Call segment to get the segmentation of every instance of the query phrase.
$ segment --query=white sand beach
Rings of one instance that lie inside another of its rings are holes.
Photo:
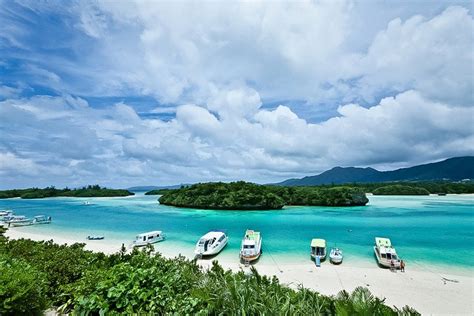
[[[344,264],[336,266],[326,262],[318,269],[309,260],[304,262],[286,262],[272,264],[259,262],[253,266],[262,274],[277,276],[281,282],[293,287],[301,285],[327,295],[334,295],[343,290],[351,291],[359,286],[368,287],[373,294],[379,297],[386,297],[386,304],[401,307],[408,305],[413,307],[424,315],[474,315],[473,302],[474,278],[472,273],[456,273],[456,270],[442,272],[438,269],[411,269],[408,263],[406,273],[399,272],[393,273],[386,269],[378,268],[376,264],[363,266],[352,266]],[[13,239],[26,238],[34,240],[48,240],[52,239],[59,244],[80,242],[86,244],[86,249],[110,254],[119,251],[121,246],[120,242],[110,240],[92,241],[74,239],[29,232],[16,228],[12,228],[7,231],[7,236]],[[221,259],[219,256],[211,260],[200,260],[199,263],[205,268],[211,267],[212,260],[218,260],[223,267],[237,271],[241,269],[245,271],[250,269],[237,261],[226,258]],[[162,254],[168,257],[174,257],[179,253],[179,249],[175,249],[174,253],[168,250]]]

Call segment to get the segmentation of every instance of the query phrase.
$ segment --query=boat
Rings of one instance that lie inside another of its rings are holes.
[[[86,239],[89,240],[102,240],[106,237],[102,236],[87,236]]]
[[[13,215],[13,211],[11,210],[0,210],[0,218],[2,218],[6,216],[10,216]]]
[[[392,245],[390,239],[386,238],[376,237],[375,239],[374,252],[377,259],[379,265],[385,267],[392,268],[392,262],[395,269],[400,268],[400,260],[397,254],[396,250]]]
[[[165,240],[165,234],[161,231],[152,231],[150,232],[144,233],[137,235],[135,240],[133,242],[133,246],[143,246]]]
[[[51,222],[51,218],[50,216],[48,217],[44,215],[38,215],[33,218],[33,224],[50,224]]]
[[[248,264],[253,261],[257,260],[260,256],[262,252],[262,238],[260,232],[252,230],[247,230],[241,244],[240,257],[241,260]]]
[[[338,248],[334,247],[335,248],[332,248],[329,255],[330,261],[330,262],[334,264],[338,264],[342,263],[343,259],[343,251]]]
[[[9,216],[4,222],[10,226],[26,226],[31,225],[33,224],[33,220],[24,216]]]
[[[88,206],[92,204],[88,201],[84,201],[83,204],[84,206]]]
[[[318,266],[318,261],[324,261],[326,258],[327,253],[326,252],[326,241],[323,239],[312,239],[311,244],[311,257],[316,263]]]
[[[221,231],[210,231],[204,235],[200,238],[196,244],[195,250],[194,252],[196,256],[208,256],[217,254],[227,245],[228,239],[227,235]]]

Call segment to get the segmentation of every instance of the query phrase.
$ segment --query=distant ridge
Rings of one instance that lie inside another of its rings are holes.
[[[456,157],[447,159],[439,162],[431,163],[389,171],[379,171],[373,168],[341,167],[336,167],[317,175],[309,176],[299,179],[289,179],[279,183],[275,183],[275,185],[288,186],[306,186],[327,184],[360,183],[371,183],[397,181],[439,181],[443,180],[452,181],[460,181],[466,179],[474,180],[474,157],[470,156],[464,157]]]
[[[188,186],[191,184],[176,184],[178,185],[160,186],[136,186],[128,188],[127,190],[132,191],[148,191],[164,189],[178,189],[182,187],[180,186]]]

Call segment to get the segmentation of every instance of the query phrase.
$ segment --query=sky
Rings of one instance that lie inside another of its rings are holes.
[[[474,155],[474,110],[473,75],[474,29],[472,3],[468,1],[151,1],[52,1],[0,0],[0,189],[54,185],[58,187],[97,184],[114,187],[242,180],[265,183],[316,174],[336,166],[369,166],[382,170],[411,166],[457,156]]]

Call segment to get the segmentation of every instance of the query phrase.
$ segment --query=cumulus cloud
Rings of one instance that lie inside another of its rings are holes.
[[[386,11],[381,18],[375,10],[360,10],[364,3],[348,1],[252,2],[93,2],[80,1],[65,10],[60,4],[41,5],[25,2],[28,18],[50,14],[68,22],[60,25],[74,28],[64,35],[60,45],[48,41],[46,50],[34,44],[28,34],[37,32],[17,19],[16,5],[0,14],[1,29],[14,30],[7,35],[0,35],[0,47],[5,48],[4,72],[0,73],[0,129],[0,171],[8,186],[28,182],[28,174],[39,184],[79,185],[104,179],[104,184],[119,185],[241,179],[264,182],[316,173],[337,165],[401,166],[474,153],[472,56],[473,18],[469,10],[461,6],[441,7],[431,10],[420,4]],[[27,94],[13,88],[12,69],[18,59],[25,82],[53,90],[54,97],[33,89]],[[133,102],[136,96],[153,97],[157,102],[138,108]],[[311,113],[324,112],[323,118],[313,119]],[[167,120],[160,119],[158,114],[169,114]],[[372,28],[372,18],[376,19],[377,30]],[[105,97],[96,104],[96,97]]]
[[[339,116],[317,124],[307,122],[282,104],[273,110],[257,108],[249,116],[233,116],[232,120],[214,115],[208,107],[189,104],[178,107],[176,118],[167,122],[156,119],[145,119],[138,116],[133,108],[121,102],[102,109],[90,108],[84,100],[70,97],[38,97],[0,102],[1,115],[9,119],[0,122],[2,130],[9,131],[0,139],[0,151],[2,155],[2,175],[14,176],[20,168],[26,173],[34,175],[39,171],[55,180],[59,169],[79,184],[96,180],[99,173],[105,179],[128,183],[170,181],[179,177],[183,182],[221,179],[274,180],[292,174],[302,175],[336,165],[390,165],[401,161],[422,162],[445,158],[452,155],[468,155],[474,153],[473,108],[430,101],[415,91],[407,91],[396,96],[383,99],[378,105],[368,108],[355,104],[349,104],[338,107]]]

